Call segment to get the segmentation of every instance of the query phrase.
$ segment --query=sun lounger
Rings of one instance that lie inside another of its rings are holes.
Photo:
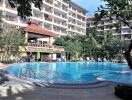
[[[102,62],[101,58],[98,58],[98,62]]]
[[[103,58],[103,62],[107,62],[107,59],[105,58]]]

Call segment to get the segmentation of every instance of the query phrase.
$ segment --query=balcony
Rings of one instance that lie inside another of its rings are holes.
[[[7,15],[6,14],[5,19],[12,22],[16,22],[17,24],[17,15],[16,17],[14,16]]]
[[[76,18],[77,17],[76,14],[71,14],[72,17]]]
[[[62,8],[62,4],[59,2],[55,0],[54,6],[60,9]]]
[[[79,17],[77,17],[78,20],[83,20]]]
[[[40,14],[34,13],[34,17],[41,19],[43,19],[43,18],[42,14]]]
[[[47,21],[52,22],[53,18],[53,16],[45,13],[44,15],[44,19]]]
[[[20,24],[27,25],[27,22],[29,21],[22,19],[20,19]]]
[[[76,24],[76,21],[69,21],[70,23],[75,24]]]
[[[122,39],[128,40],[132,39],[131,34],[124,34],[123,36],[122,34]]]
[[[27,51],[32,52],[37,52],[35,51],[43,52],[47,52],[51,53],[58,52],[59,53],[60,52],[64,52],[64,48],[61,46],[51,45],[38,43],[28,43]]]
[[[67,22],[62,22],[63,27],[64,26],[67,26]]]
[[[81,11],[77,11],[77,13],[81,16],[86,16],[86,13]]]
[[[61,24],[61,21],[54,20],[54,23],[59,24]]]
[[[3,5],[3,1],[1,0],[0,1],[0,7],[4,6]]]
[[[97,25],[100,26],[104,26],[104,22],[101,22]]]
[[[62,10],[67,11],[68,11],[68,7],[64,5],[62,5]]]
[[[69,7],[69,9],[75,12],[77,11],[75,8],[71,7]]]
[[[77,29],[74,27],[69,27],[70,30],[72,30],[76,31]]]
[[[45,11],[49,13],[53,13],[53,8],[49,7],[45,7]]]
[[[58,33],[61,33],[61,30],[56,28],[54,28],[54,31]]]
[[[6,3],[6,8],[13,10],[17,11],[16,10],[16,8],[12,8],[9,4],[10,3]]]
[[[46,3],[53,5],[53,0],[45,0]]]
[[[68,34],[66,33],[68,32],[63,30],[62,33],[64,34]]]
[[[68,4],[68,0],[62,0],[62,2],[65,2],[63,3]]]
[[[61,26],[66,27],[67,27],[67,23],[62,21],[54,20],[54,23],[59,25],[56,26],[60,25],[58,26],[63,27]]]
[[[67,19],[67,15],[63,14],[62,17],[62,18]]]
[[[50,30],[52,30],[52,26],[50,25],[48,25],[44,24],[44,28]]]

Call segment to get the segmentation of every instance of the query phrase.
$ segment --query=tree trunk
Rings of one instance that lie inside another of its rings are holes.
[[[132,71],[132,60],[131,55],[132,45],[132,41],[131,39],[130,44],[128,48],[129,49],[125,51],[125,57],[127,61],[128,65]]]

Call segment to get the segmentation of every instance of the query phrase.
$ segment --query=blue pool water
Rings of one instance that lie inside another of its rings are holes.
[[[119,77],[120,73],[118,72],[125,72],[130,71],[130,70],[126,64],[122,64],[98,62],[62,62],[46,63],[38,62],[34,62],[32,63],[27,63],[11,65],[11,66],[7,68],[7,70],[9,73],[14,75],[18,77],[23,77],[35,79],[43,81],[45,81],[53,83],[57,83],[74,84],[72,83],[77,84],[88,83],[95,82],[97,81],[97,77],[101,77],[107,79],[108,76],[108,79],[112,79],[115,78],[116,75],[115,75],[111,73],[116,73]],[[30,69],[30,71],[28,70],[26,69]],[[104,76],[105,74],[105,78]]]
[[[109,73],[111,74],[102,75],[101,74],[98,78],[108,81],[112,81],[113,82],[125,84],[132,85],[132,73]]]

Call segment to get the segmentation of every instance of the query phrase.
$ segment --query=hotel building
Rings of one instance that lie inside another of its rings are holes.
[[[116,29],[115,25],[118,21],[117,22],[116,18],[113,18],[113,20],[109,20],[109,18],[106,18],[108,17],[102,19],[98,24],[96,28],[94,24],[94,18],[96,17],[92,16],[88,16],[87,19],[87,29],[96,29],[97,33],[97,34],[101,35],[100,34],[109,30],[111,30],[112,31],[114,36],[118,37],[119,39],[128,40],[132,39],[132,29],[131,29],[127,26],[122,23],[121,26],[121,28],[118,32]]]
[[[31,53],[36,54],[37,51],[41,52],[41,55],[46,54],[52,54],[50,55],[54,61],[55,59],[56,61],[57,55],[59,58],[60,54],[64,53],[64,49],[63,48],[58,46],[54,46],[53,43],[56,37],[63,35],[69,35],[71,36],[77,34],[81,35],[85,35],[86,33],[86,15],[87,11],[83,8],[72,2],[68,2],[68,0],[43,0],[43,6],[41,10],[41,11],[32,4],[32,14],[33,16],[28,19],[32,22],[30,23],[32,24],[28,25],[26,20],[24,20],[17,16],[17,12],[16,8],[11,8],[8,2],[8,0],[0,0],[0,11],[2,11],[4,16],[3,21],[9,24],[14,25],[19,28],[22,28],[25,32],[25,36],[27,39],[27,41],[28,45],[26,49],[26,53],[29,52],[33,52]]]

